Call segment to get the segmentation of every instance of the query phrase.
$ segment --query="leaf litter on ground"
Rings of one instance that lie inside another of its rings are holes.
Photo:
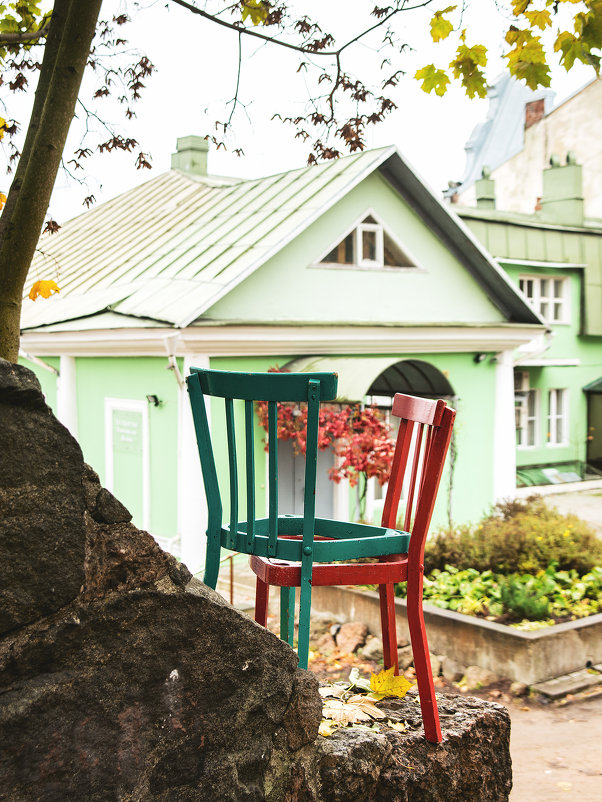
[[[319,690],[323,700],[323,718],[319,728],[319,734],[328,737],[338,728],[344,727],[367,730],[379,729],[377,721],[398,732],[404,731],[407,727],[406,722],[393,721],[374,703],[388,697],[403,698],[412,685],[405,677],[394,675],[394,667],[371,675],[369,679],[361,676],[357,668],[353,668],[350,673],[348,682],[340,681],[321,686]],[[371,726],[361,722],[373,722]]]

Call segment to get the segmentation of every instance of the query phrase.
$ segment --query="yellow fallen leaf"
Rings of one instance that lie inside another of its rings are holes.
[[[34,283],[29,294],[29,298],[34,301],[40,296],[44,298],[49,298],[54,293],[59,293],[60,289],[56,283],[52,280],[39,280]]]
[[[0,192],[0,210],[2,209],[6,202],[7,198],[7,196],[2,192]]]
[[[333,721],[327,719],[323,719],[320,724],[318,731],[319,735],[326,737],[331,736],[336,728]]]
[[[395,722],[391,720],[387,721],[387,726],[392,729],[399,732],[402,732],[406,730],[407,726],[404,722]]]
[[[374,693],[379,695],[380,698],[391,697],[403,698],[412,686],[412,684],[402,676],[398,676],[394,674],[394,666],[388,669],[380,671],[378,674],[371,674],[370,681],[370,687]]]

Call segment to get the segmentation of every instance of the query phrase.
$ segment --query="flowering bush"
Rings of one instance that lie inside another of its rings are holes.
[[[329,477],[337,483],[344,479],[348,480],[351,486],[357,485],[361,474],[367,479],[374,477],[382,485],[387,482],[392,464],[395,445],[391,437],[391,427],[380,410],[375,407],[363,407],[359,404],[351,405],[326,404],[320,407],[318,446],[321,451],[332,446],[338,458],[335,466],[329,470]],[[284,440],[291,440],[296,453],[306,454],[307,404],[277,403],[277,438]],[[268,432],[268,403],[260,400],[256,405],[256,413],[263,428]]]

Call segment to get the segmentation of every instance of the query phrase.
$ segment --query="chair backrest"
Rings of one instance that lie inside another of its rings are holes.
[[[234,549],[239,520],[246,520],[246,552],[252,553],[255,536],[256,504],[255,488],[254,401],[268,401],[268,556],[276,555],[278,528],[278,469],[277,408],[278,402],[306,402],[308,407],[304,503],[304,543],[306,528],[312,539],[315,517],[315,492],[317,465],[319,414],[320,402],[334,400],[337,392],[337,375],[333,373],[247,373],[191,368],[191,374],[187,379],[208,507],[208,535],[219,533],[222,526],[223,511],[214,454],[204,397],[224,398],[229,473],[230,525],[228,547]],[[234,404],[235,399],[244,402],[244,438],[246,501],[246,516],[239,516],[239,463],[237,451]]]
[[[400,418],[399,429],[391,472],[383,509],[382,526],[396,529],[402,488],[405,488],[405,508],[403,520],[403,530],[411,532],[409,551],[411,557],[421,560],[449,445],[456,412],[442,400],[430,400],[397,393],[393,399],[392,414]]]

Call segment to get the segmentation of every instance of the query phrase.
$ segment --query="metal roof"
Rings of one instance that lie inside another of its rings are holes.
[[[66,223],[57,234],[43,236],[31,267],[29,284],[39,278],[58,278],[61,294],[44,303],[24,300],[22,327],[26,330],[71,321],[73,330],[95,328],[94,320],[109,312],[116,318],[168,324],[179,328],[190,325],[235,286],[274,255],[371,173],[378,169],[442,238],[489,294],[511,322],[542,323],[463,224],[434,195],[403,160],[394,147],[387,147],[255,180],[220,179],[194,176],[173,169]]]

